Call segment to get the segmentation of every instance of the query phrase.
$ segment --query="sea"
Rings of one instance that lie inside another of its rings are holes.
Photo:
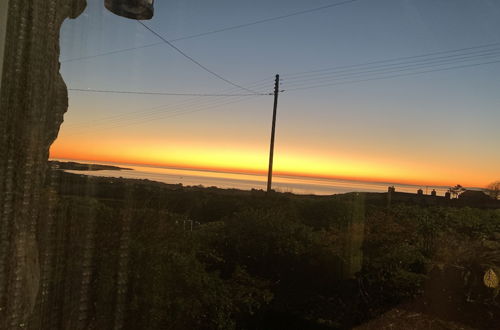
[[[74,160],[70,159],[52,159],[60,161],[71,161],[81,163],[111,165],[128,168],[131,170],[110,170],[88,171],[66,170],[66,172],[93,176],[138,179],[144,179],[171,184],[181,184],[185,186],[197,186],[240,189],[242,190],[261,189],[265,190],[267,183],[267,175],[216,171],[210,170],[188,169],[119,163],[111,162]],[[352,192],[387,192],[388,186],[394,186],[396,190],[400,192],[417,193],[417,189],[422,189],[425,194],[430,194],[434,188],[439,196],[443,196],[449,187],[441,186],[425,186],[388,182],[371,182],[337,179],[318,178],[295,176],[273,175],[272,187],[275,191],[299,194],[328,195]]]

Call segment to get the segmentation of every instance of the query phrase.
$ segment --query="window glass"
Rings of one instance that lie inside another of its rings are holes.
[[[0,245],[0,329],[71,329],[495,329],[500,322],[500,154],[498,148],[500,49],[500,3],[489,1],[369,1],[365,0],[321,1],[82,0],[37,2],[8,0],[0,5],[1,100]]]

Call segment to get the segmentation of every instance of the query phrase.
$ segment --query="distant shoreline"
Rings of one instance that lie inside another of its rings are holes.
[[[64,162],[52,160],[49,160],[49,164],[51,168],[56,169],[64,170],[87,171],[115,170],[119,171],[124,170],[128,170],[132,171],[132,168],[128,168],[110,165],[94,164],[88,164],[69,161],[68,162]]]
[[[447,189],[451,186],[447,185],[439,184],[430,184],[408,183],[396,181],[380,180],[364,180],[360,178],[350,178],[309,175],[303,175],[277,172],[273,174],[275,177],[290,178],[300,178],[316,180],[328,180],[347,182],[378,184],[388,186],[394,185],[421,188],[423,189],[427,187]],[[133,166],[154,168],[201,172],[235,174],[248,175],[260,177],[261,176],[267,176],[267,173],[245,172],[245,171],[217,169],[198,168],[162,165],[154,164],[132,163],[123,162],[123,164],[129,166]],[[120,162],[89,160],[84,160],[65,158],[53,158],[54,160],[49,161],[61,161],[74,162],[76,163],[82,161],[82,164],[89,163],[101,163],[122,164]],[[473,190],[483,190],[483,188],[474,186],[467,186],[466,188]]]
[[[180,183],[186,186],[194,186],[201,185],[207,187],[229,188],[246,190],[259,189],[265,189],[267,176],[211,171],[185,169],[180,169],[150,166],[138,167],[130,166],[134,171],[119,170],[128,168],[128,164],[123,164],[97,161],[93,162],[64,159],[52,160],[60,166],[56,169],[76,174],[83,174],[92,176],[119,177],[134,179],[143,179],[170,184],[176,184]],[[371,182],[367,182],[344,180],[331,180],[319,178],[303,177],[297,177],[274,175],[273,190],[284,192],[292,192],[296,194],[306,195],[310,194],[319,195],[328,195],[352,192],[386,192],[388,186],[396,186],[397,191],[412,193],[416,193],[419,188],[425,189],[425,187],[407,185],[387,184],[379,184]],[[444,196],[446,189],[438,187],[430,187],[429,192],[435,188],[440,196]],[[106,164],[101,166],[95,164]]]

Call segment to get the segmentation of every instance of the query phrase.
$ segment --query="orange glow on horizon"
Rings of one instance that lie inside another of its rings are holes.
[[[120,163],[135,165],[146,165],[185,169],[203,170],[250,174],[267,174],[268,154],[262,151],[248,149],[242,150],[220,150],[216,148],[198,147],[191,145],[180,146],[175,148],[156,147],[141,147],[132,143],[123,148],[94,148],[90,149],[76,148],[74,144],[69,145],[57,143],[51,149],[50,154],[51,158]],[[341,157],[331,158],[320,155],[310,155],[306,158],[302,155],[286,154],[281,153],[275,156],[274,169],[274,174],[278,175],[374,182],[385,182],[426,186],[452,186],[458,183],[471,187],[483,187],[496,178],[482,178],[478,175],[469,177],[461,176],[459,182],[443,180],[443,170],[430,166],[419,171],[418,164],[404,164],[395,160],[351,159],[347,157]]]

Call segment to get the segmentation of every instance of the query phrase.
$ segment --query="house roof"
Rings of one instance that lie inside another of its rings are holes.
[[[489,199],[491,198],[483,191],[477,190],[467,190],[458,196],[461,199],[476,199],[476,200],[480,199],[484,200]]]

